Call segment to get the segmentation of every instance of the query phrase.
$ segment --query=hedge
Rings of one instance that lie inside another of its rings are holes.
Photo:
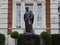
[[[50,34],[46,32],[43,31],[40,35],[40,38],[39,35],[35,35],[34,45],[40,45],[40,40],[42,40],[42,38],[45,44],[46,45],[60,45],[60,34]],[[24,45],[24,34],[18,34],[18,32],[14,31],[16,32],[11,33],[11,37],[15,39],[17,39],[17,45]],[[5,36],[2,34],[0,34],[0,45],[4,45],[5,40]]]
[[[17,45],[24,45],[24,36],[23,38],[24,35],[23,34],[19,34],[18,38],[17,39]]]
[[[19,32],[15,31],[11,33],[11,37],[15,39],[17,39],[19,34],[17,33]]]
[[[5,35],[4,34],[0,34],[0,45],[5,45]]]
[[[35,39],[34,45],[40,45],[40,38],[38,34],[37,36],[36,34]]]
[[[43,40],[45,44],[46,45],[52,45],[52,41],[51,36],[49,33],[43,31],[40,35],[40,39],[44,39]]]
[[[60,45],[60,34],[52,34],[52,45]]]
[[[15,39],[17,39],[17,45],[24,45],[24,34],[19,34],[17,33],[19,32],[15,31],[11,33],[11,37]],[[35,35],[34,44],[35,45],[40,45],[40,39],[39,35]]]
[[[40,35],[40,39],[43,39],[45,43],[45,45],[60,45],[60,34],[50,34],[46,32],[42,32]]]

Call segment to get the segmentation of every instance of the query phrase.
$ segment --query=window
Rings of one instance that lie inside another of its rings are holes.
[[[17,12],[16,17],[16,24],[17,28],[21,28],[21,5],[19,4],[17,4],[16,8]]]
[[[33,12],[33,4],[26,4],[25,7],[29,7],[29,10]]]
[[[42,5],[41,4],[37,4],[37,28],[41,28],[42,26]]]

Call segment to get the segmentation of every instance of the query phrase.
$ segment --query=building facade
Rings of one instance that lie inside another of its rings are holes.
[[[1,33],[5,34],[6,38],[6,45],[15,45],[15,43],[14,38],[13,40],[10,36],[10,33],[14,31],[18,31],[20,33],[24,33],[25,29],[24,18],[23,19],[25,11],[25,7],[29,7],[29,11],[30,9],[32,11],[34,15],[34,19],[33,28],[35,34],[39,34],[43,31],[47,31],[48,33],[55,34],[59,34],[60,32],[60,1],[58,0],[0,0],[0,33]]]

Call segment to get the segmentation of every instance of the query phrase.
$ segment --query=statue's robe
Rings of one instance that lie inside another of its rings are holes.
[[[27,11],[29,12],[26,11],[24,15],[25,27],[26,32],[33,32],[33,28],[32,27],[34,26],[32,26],[34,18],[34,16],[32,12],[33,11]]]

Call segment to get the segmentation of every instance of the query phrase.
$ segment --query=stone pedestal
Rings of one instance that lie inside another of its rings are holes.
[[[24,33],[24,45],[34,45],[35,35],[32,33]]]

